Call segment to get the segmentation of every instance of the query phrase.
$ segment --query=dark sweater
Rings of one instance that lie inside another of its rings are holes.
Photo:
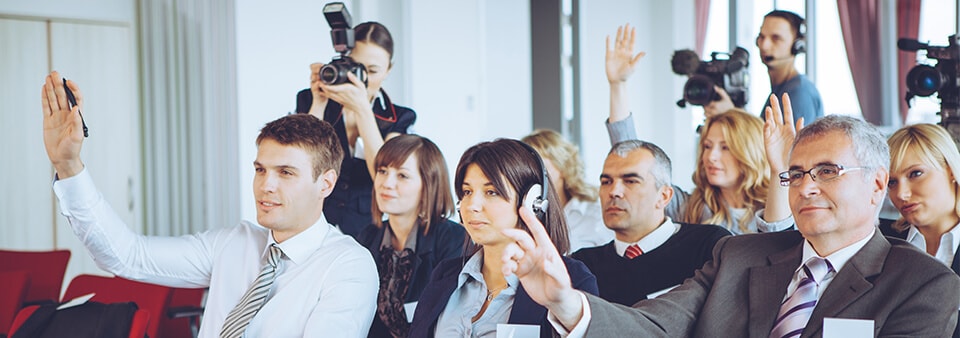
[[[603,246],[581,249],[571,255],[575,259],[582,261],[596,277],[601,299],[629,306],[646,298],[650,294],[682,283],[685,279],[693,276],[694,271],[702,267],[704,263],[711,259],[713,247],[719,239],[730,234],[726,229],[715,225],[687,224],[679,223],[680,229],[660,246],[633,259],[628,259],[617,255],[613,241]]]

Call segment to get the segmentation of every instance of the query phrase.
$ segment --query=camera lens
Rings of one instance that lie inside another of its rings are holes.
[[[911,69],[906,78],[906,84],[909,90],[916,95],[924,97],[929,96],[937,92],[948,80],[938,69],[927,65],[919,65]]]
[[[715,95],[714,84],[710,78],[699,74],[690,77],[684,87],[684,99],[688,102],[695,105],[705,105],[710,103],[713,99]]]
[[[325,65],[320,69],[319,74],[320,80],[327,84],[337,84],[340,77],[339,75],[339,71],[335,65],[332,62],[331,64]]]

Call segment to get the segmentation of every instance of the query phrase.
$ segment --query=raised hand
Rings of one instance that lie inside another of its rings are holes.
[[[372,116],[373,113],[365,84],[361,81],[352,73],[348,73],[349,83],[345,83],[333,85],[328,85],[319,81],[319,86],[328,99],[332,100],[342,105],[344,109],[344,113],[359,113],[368,112]]]
[[[503,271],[504,275],[516,274],[524,288],[534,301],[544,306],[560,320],[566,327],[571,327],[579,321],[582,315],[582,305],[579,293],[573,287],[567,270],[561,257],[543,226],[530,209],[521,207],[519,213],[524,222],[528,225],[531,234],[519,229],[504,229],[503,233],[515,241],[507,246],[503,252]]]
[[[729,95],[723,88],[718,86],[714,86],[714,89],[720,99],[712,101],[707,105],[704,106],[704,114],[706,118],[709,118],[725,112],[735,107]]]
[[[82,121],[79,113],[83,104],[83,96],[78,87],[72,80],[68,80],[67,84],[75,96],[77,104],[71,109],[68,102],[62,79],[58,72],[54,71],[47,76],[41,92],[41,101],[43,116],[43,137],[46,152],[60,179],[71,177],[82,171],[83,165],[80,156],[83,139]]]
[[[310,79],[310,88],[312,96],[312,103],[309,109],[309,113],[323,120],[323,112],[326,106],[328,99],[320,87],[321,81],[319,75],[319,71],[325,65],[322,63],[314,63],[310,65],[311,72]]]
[[[636,33],[635,28],[627,25],[618,27],[615,39],[614,48],[611,49],[609,36],[606,37],[606,75],[610,83],[621,82],[625,82],[633,72],[638,61],[645,56],[645,52],[633,53]]]
[[[783,99],[783,108],[781,112],[781,106],[775,95],[771,94],[770,99],[770,106],[766,108],[765,112],[764,135],[764,140],[766,155],[772,171],[778,172],[787,170],[789,152],[798,130],[802,128],[804,122],[802,117],[795,123],[790,99],[788,94],[784,93],[782,97]]]

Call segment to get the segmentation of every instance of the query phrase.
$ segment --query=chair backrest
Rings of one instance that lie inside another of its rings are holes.
[[[202,314],[203,308],[203,300],[206,288],[173,288],[170,297],[170,301],[167,309],[163,315],[159,320],[160,330],[160,336],[166,338],[193,338],[199,324],[199,314]]]
[[[160,320],[164,315],[170,298],[171,288],[158,285],[139,282],[117,277],[108,277],[92,275],[78,275],[69,284],[63,298],[63,302],[91,293],[97,293],[91,300],[106,303],[127,302],[132,301],[136,303],[139,309],[148,311],[150,318],[146,328],[146,334],[150,337],[158,337]]]
[[[25,271],[0,271],[0,301],[0,336],[4,336],[8,335],[8,331],[18,311],[22,306],[26,293],[29,278]]]
[[[138,309],[133,316],[129,333],[128,338],[141,338],[145,337],[147,327],[151,317],[148,311]],[[12,337],[40,307],[39,305],[32,305],[22,308],[17,314],[10,328],[8,337]]]
[[[58,302],[67,265],[71,254],[69,250],[39,251],[16,251],[0,250],[0,271],[27,271],[29,282],[24,303]]]

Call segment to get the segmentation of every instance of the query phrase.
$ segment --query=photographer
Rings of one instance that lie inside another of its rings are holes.
[[[324,204],[324,213],[329,223],[338,225],[342,232],[355,237],[371,222],[372,178],[375,173],[372,162],[384,141],[401,134],[405,134],[416,119],[416,113],[411,109],[393,104],[381,86],[391,70],[394,43],[391,35],[385,26],[376,22],[365,22],[354,27],[355,45],[348,55],[366,68],[366,84],[352,72],[347,73],[347,83],[330,85],[321,80],[322,63],[311,64],[310,88],[300,91],[297,96],[296,113],[308,113],[332,124],[340,140],[344,153],[340,181]],[[349,28],[349,18],[347,14],[347,26]]]
[[[822,103],[820,95],[813,83],[803,75],[799,73],[795,65],[795,59],[797,54],[805,52],[804,19],[795,13],[781,10],[774,10],[765,15],[760,31],[756,39],[756,44],[760,51],[761,59],[768,69],[772,94],[779,98],[786,92],[790,96],[797,119],[802,117],[807,125],[824,116]],[[710,117],[734,108],[734,104],[722,88],[716,88],[721,99],[703,107],[706,116]],[[769,101],[761,111],[761,118],[765,117],[763,113],[769,105]]]

